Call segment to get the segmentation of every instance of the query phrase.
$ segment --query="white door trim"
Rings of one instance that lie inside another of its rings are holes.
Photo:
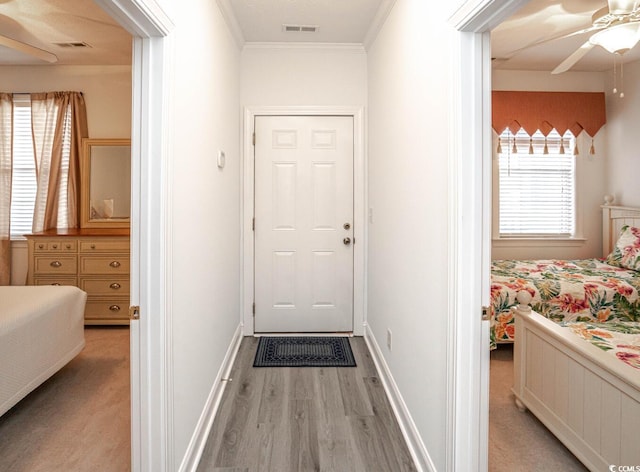
[[[449,23],[457,30],[452,58],[452,94],[449,183],[449,231],[451,244],[449,254],[450,277],[448,298],[450,307],[448,361],[447,449],[447,471],[470,470],[483,472],[487,469],[489,333],[488,322],[481,322],[481,305],[488,302],[488,293],[483,293],[483,284],[478,282],[488,275],[490,254],[491,202],[491,113],[491,68],[488,32],[529,0],[467,0],[450,19]]]
[[[301,106],[266,106],[264,107],[245,107],[244,112],[243,135],[242,144],[243,170],[241,186],[243,199],[242,204],[243,216],[241,222],[241,230],[243,245],[241,261],[242,284],[241,297],[241,322],[243,326],[243,335],[254,335],[253,310],[254,278],[254,242],[252,225],[254,214],[254,150],[252,141],[255,116],[265,115],[314,116],[352,116],[354,121],[354,283],[354,328],[353,335],[364,336],[365,317],[366,263],[366,202],[367,204],[364,111],[363,107]]]
[[[170,300],[171,255],[170,250],[171,218],[171,190],[170,186],[171,140],[170,114],[171,40],[166,38],[173,29],[173,22],[156,0],[93,0],[134,36],[132,67],[132,198],[131,231],[131,304],[140,306],[140,320],[131,322],[131,468],[133,472],[174,470],[173,445],[173,390]]]

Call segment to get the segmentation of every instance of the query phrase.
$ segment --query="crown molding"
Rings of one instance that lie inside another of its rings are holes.
[[[216,0],[222,15],[238,47],[242,49],[245,44],[245,39],[230,2],[230,0]]]
[[[392,9],[396,2],[396,0],[382,0],[378,10],[366,34],[363,43],[366,50],[368,50],[377,37]]]
[[[245,42],[244,45],[243,50],[259,49],[277,49],[310,50],[338,50],[360,52],[366,52],[362,43],[338,43],[316,42]]]

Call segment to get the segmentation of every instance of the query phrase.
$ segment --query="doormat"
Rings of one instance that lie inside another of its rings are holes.
[[[356,364],[348,338],[344,337],[261,337],[258,346],[253,366],[258,367],[355,367]]]

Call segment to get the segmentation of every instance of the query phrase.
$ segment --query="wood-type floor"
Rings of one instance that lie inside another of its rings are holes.
[[[231,374],[232,380],[226,389],[198,468],[198,472],[303,472],[310,471],[333,472],[399,472],[416,470],[363,338],[351,338],[350,341],[358,367],[326,368],[252,368],[258,339],[249,337],[243,340]]]

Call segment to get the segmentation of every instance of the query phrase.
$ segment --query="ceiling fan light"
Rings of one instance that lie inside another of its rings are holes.
[[[611,14],[618,15],[629,14],[636,10],[640,4],[640,0],[609,0],[608,3],[609,7],[609,11]]]
[[[640,22],[634,22],[632,23],[626,23],[608,28],[600,31],[589,38],[589,42],[595,45],[599,45],[611,53],[615,53],[622,54],[631,49],[637,44],[640,39]]]

